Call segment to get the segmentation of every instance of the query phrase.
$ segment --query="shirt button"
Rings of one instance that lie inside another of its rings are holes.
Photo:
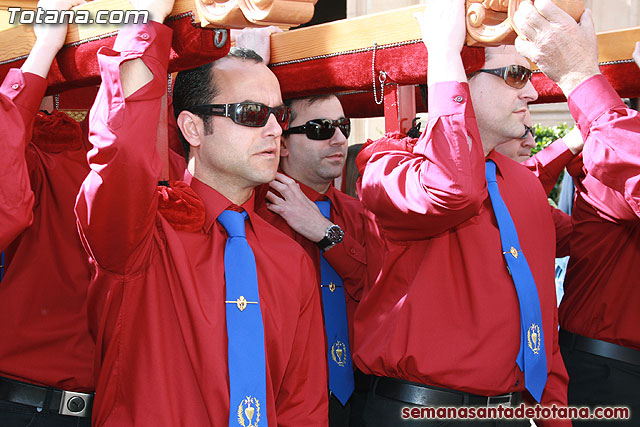
[[[140,37],[143,40],[148,40],[150,36],[149,35],[148,33],[142,33]]]
[[[454,101],[457,103],[462,103],[464,100],[463,96],[458,95],[458,97],[457,95],[454,99]]]
[[[352,248],[351,247],[350,252],[351,254],[355,254],[356,252],[356,250]]]
[[[18,90],[20,88],[20,84],[16,83],[15,83],[11,85],[11,89],[16,90]]]

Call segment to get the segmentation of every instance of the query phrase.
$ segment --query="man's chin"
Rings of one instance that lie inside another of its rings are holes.
[[[259,185],[266,184],[274,180],[276,176],[277,170],[278,169],[274,169],[272,172],[271,170],[258,173],[260,171],[254,171],[257,173],[254,173],[252,181],[255,182],[256,186]]]

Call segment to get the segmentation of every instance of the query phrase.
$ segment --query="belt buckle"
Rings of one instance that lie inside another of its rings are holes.
[[[498,407],[499,405],[503,405],[511,407],[513,397],[513,393],[509,393],[509,394],[494,396],[489,396],[487,399],[487,407]]]
[[[93,397],[93,394],[65,391],[63,390],[60,404],[59,413],[62,415],[66,415],[78,417],[86,417],[90,416]]]

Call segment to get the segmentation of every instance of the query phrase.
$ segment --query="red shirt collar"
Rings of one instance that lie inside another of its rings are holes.
[[[225,210],[231,208],[238,207],[215,189],[203,183],[189,174],[191,188],[195,191],[204,204],[205,208],[205,219],[203,229],[204,233],[209,233],[218,216]],[[255,190],[249,199],[239,207],[248,213],[250,223],[253,224],[255,220],[254,206],[255,204]],[[254,227],[254,232],[256,231]]]

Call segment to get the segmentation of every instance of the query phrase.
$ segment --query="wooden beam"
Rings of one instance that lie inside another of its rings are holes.
[[[0,51],[0,61],[9,60],[27,55],[35,42],[35,36],[31,25],[12,25],[7,29],[0,31],[0,45],[2,48]],[[106,35],[117,31],[119,27],[115,25],[97,24],[70,24],[65,43],[66,45]],[[80,11],[88,11],[93,17],[98,10],[121,10],[126,11],[134,9],[131,3],[127,0],[94,0],[73,8],[73,10]],[[26,1],[26,5],[31,6],[32,1]],[[4,3],[10,3],[5,0]]]
[[[327,23],[272,35],[272,50],[271,54],[272,64],[293,61],[297,61],[371,48],[375,42],[379,46],[396,44],[421,39],[421,31],[417,22],[413,17],[413,13],[424,11],[424,6],[412,6],[390,11]],[[640,26],[626,29],[598,33],[599,50],[600,54],[599,59],[601,63],[631,59],[636,41],[640,40]]]
[[[360,17],[336,21],[288,32],[279,33],[272,35],[272,63],[286,62],[352,51],[371,47],[375,42],[380,46],[421,39],[420,28],[412,14],[424,11],[424,6],[418,5]],[[8,13],[5,9],[0,16],[0,61],[24,56],[28,53],[35,40],[31,27],[26,25],[8,25]],[[635,41],[640,40],[640,26],[631,29],[612,31],[599,34],[600,62],[609,62],[624,59],[630,59],[635,45]],[[69,44],[105,35],[117,31],[117,26],[98,25],[94,24],[78,25],[71,25],[66,43]],[[133,10],[132,4],[127,0],[95,0],[74,8],[94,13],[98,10]],[[172,15],[193,13],[194,22],[199,22],[200,18],[194,7],[194,0],[176,0]],[[32,9],[37,5],[37,0],[0,0],[0,8],[17,7]],[[307,6],[314,3],[299,1]]]
[[[599,63],[609,63],[617,61],[632,59],[632,55],[637,41],[640,41],[640,26],[635,27],[610,31],[598,33]]]
[[[191,14],[194,23],[214,28],[241,28],[246,26],[255,27],[274,25],[284,28],[296,26],[309,21],[313,16],[316,0],[236,0],[211,2],[211,0],[176,0],[171,16]],[[16,25],[9,24],[10,13],[5,9],[9,7],[19,7],[23,9],[36,10],[38,0],[0,0],[0,62],[26,56],[35,42],[35,37],[31,25]],[[95,24],[70,24],[65,45],[107,36],[118,31],[120,25]],[[134,11],[134,6],[127,0],[93,0],[72,9],[76,11],[88,11],[92,18],[100,11]],[[220,4],[226,5],[229,10],[222,14]]]
[[[412,13],[424,11],[424,6],[412,6],[391,11],[336,21],[272,35],[272,50],[271,57],[272,63],[277,63],[355,50],[373,46],[374,42],[381,46],[411,40],[421,39],[420,28]]]

